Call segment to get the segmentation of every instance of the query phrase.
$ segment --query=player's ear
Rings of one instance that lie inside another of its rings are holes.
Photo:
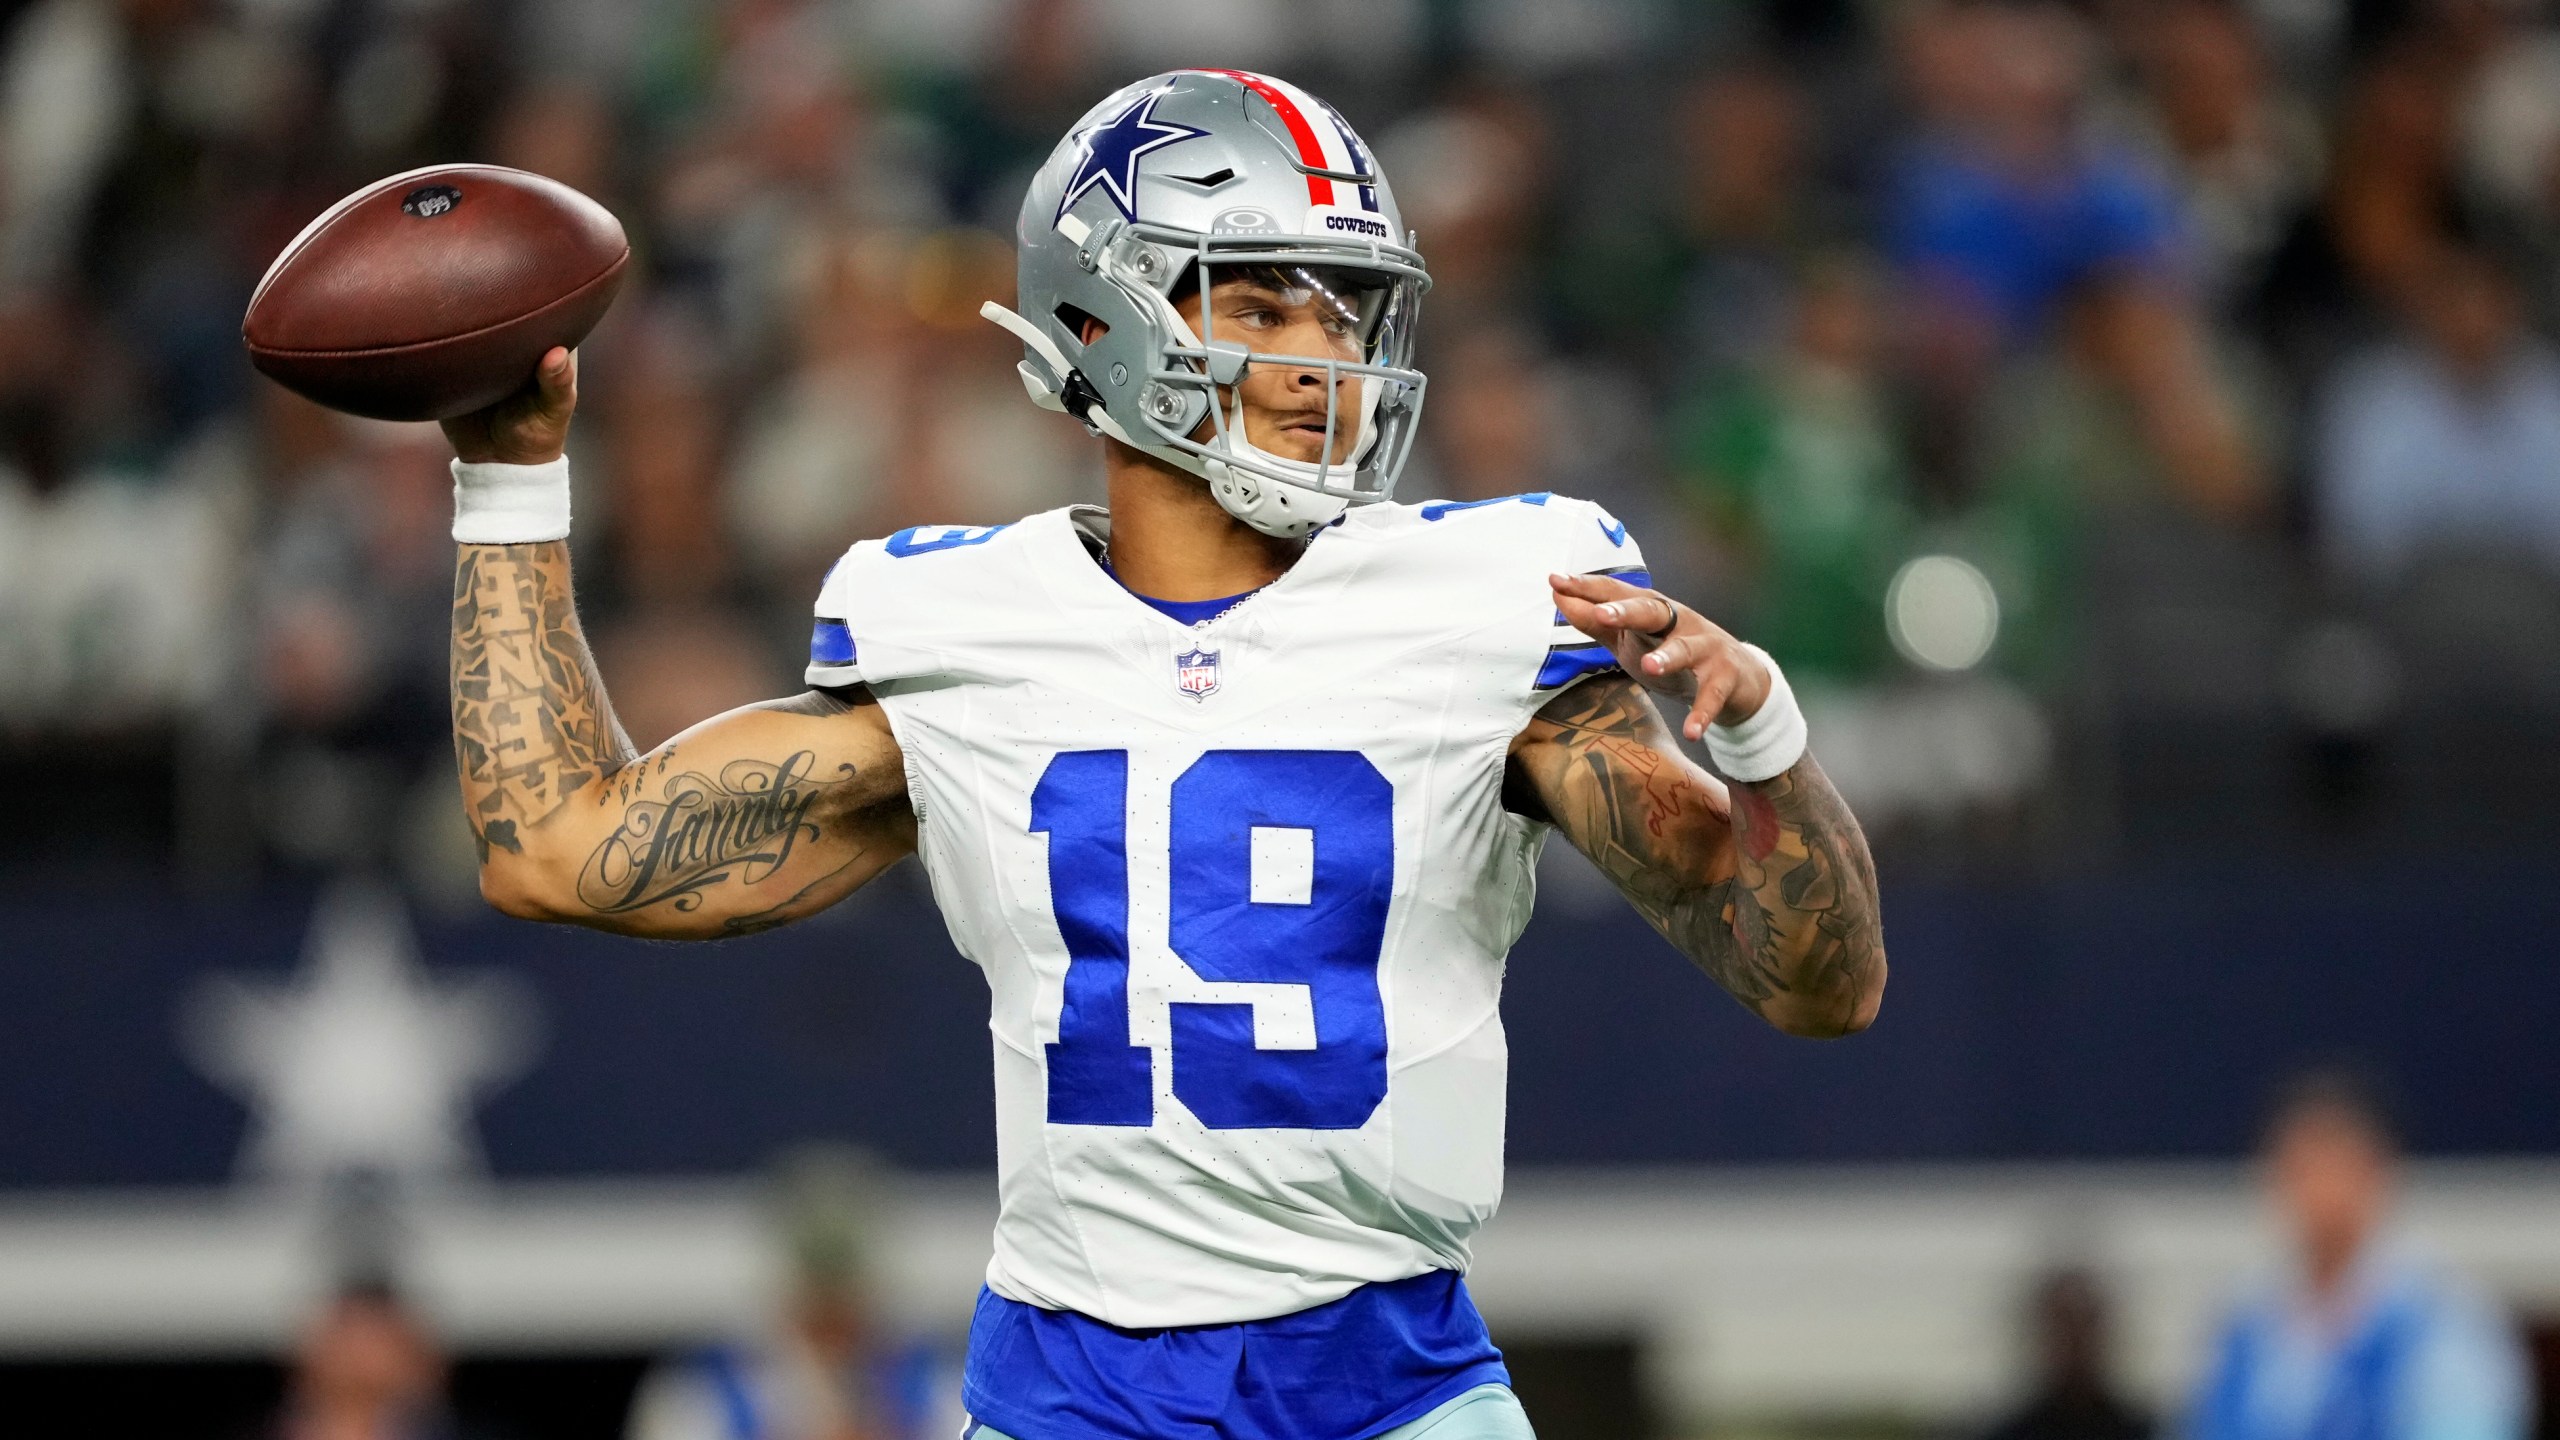
[[[1086,313],[1080,321],[1078,337],[1081,344],[1089,346],[1108,333],[1108,325],[1096,317]]]

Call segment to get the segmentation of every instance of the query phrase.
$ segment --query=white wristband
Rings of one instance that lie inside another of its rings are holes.
[[[502,545],[561,540],[570,533],[570,492],[568,460],[565,456],[537,465],[452,462],[456,511],[451,534],[457,543]]]
[[[1771,657],[1757,646],[1746,644],[1742,647],[1766,666],[1770,684],[1769,694],[1755,713],[1737,725],[1710,724],[1705,731],[1705,745],[1718,770],[1736,782],[1757,782],[1774,778],[1794,766],[1804,755],[1809,737],[1805,718],[1782,671]]]

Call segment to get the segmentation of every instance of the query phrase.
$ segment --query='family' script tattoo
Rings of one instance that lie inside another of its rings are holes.
[[[605,704],[586,644],[578,628],[568,581],[565,544],[461,547],[456,572],[451,660],[453,718],[458,760],[473,827],[484,861],[491,848],[520,851],[519,830],[541,823],[577,794],[628,762],[633,751]]]
[[[667,902],[680,913],[699,907],[704,887],[733,878],[746,885],[759,884],[783,869],[796,845],[821,833],[811,814],[830,784],[849,781],[854,767],[842,764],[830,781],[813,781],[814,754],[801,750],[777,764],[743,759],[726,764],[715,778],[686,770],[666,778],[656,800],[635,800],[626,807],[620,827],[589,858],[577,882],[578,899],[601,915]]]
[[[914,828],[895,744],[867,691],[815,692],[737,707],[639,756],[617,722],[576,617],[566,545],[552,543],[461,547],[452,612],[452,711],[462,795],[480,854],[483,891],[499,909],[518,916],[670,938],[714,938],[773,928],[824,909],[914,848]]]
[[[1522,757],[1540,806],[1660,933],[1745,1004],[1766,1014],[1783,998],[1825,1013],[1849,1014],[1882,978],[1883,958],[1872,861],[1854,817],[1809,754],[1784,776],[1732,787],[1729,820],[1735,858],[1721,859],[1727,809],[1704,774],[1680,756],[1652,700],[1631,677],[1603,675],[1569,690],[1540,711],[1529,735],[1548,753]]]

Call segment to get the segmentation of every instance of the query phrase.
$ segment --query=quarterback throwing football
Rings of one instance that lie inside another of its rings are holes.
[[[1002,1211],[969,1345],[965,1399],[985,1440],[1478,1440],[1531,1434],[1460,1273],[1500,1194],[1506,1048],[1497,1006],[1506,954],[1530,915],[1536,854],[1561,829],[1672,944],[1754,1011],[1787,1033],[1835,1037],[1870,1023],[1886,979],[1875,883],[1861,831],[1805,748],[1803,719],[1775,663],[1651,586],[1635,540],[1602,508],[1557,494],[1404,506],[1390,499],[1424,401],[1413,329],[1428,275],[1366,146],[1333,108],[1282,81],[1240,71],[1177,71],[1125,88],[1093,108],[1037,174],[1020,214],[1018,311],[987,310],[1023,340],[1026,390],[1102,438],[1111,500],[992,527],[923,526],[853,546],[819,591],[806,693],[717,716],[640,755],[617,726],[571,605],[565,437],[576,395],[572,356],[554,349],[521,397],[447,425],[458,452],[452,718],[485,895],[508,914],[664,938],[720,938],[805,918],[916,852],[958,946],[990,984]],[[1672,696],[1724,781],[1687,756],[1652,696]]]

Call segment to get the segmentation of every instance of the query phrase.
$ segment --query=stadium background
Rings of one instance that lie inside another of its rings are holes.
[[[1150,70],[1201,62],[1281,71],[1342,107],[1379,151],[1437,277],[1423,330],[1430,416],[1406,498],[1562,490],[1603,499],[1641,534],[1658,577],[1788,661],[1827,763],[1876,837],[1895,978],[1880,1025],[1835,1046],[1770,1035],[1685,967],[1560,846],[1510,976],[1512,1204],[1485,1238],[1478,1290],[1547,1435],[1963,1433],[2024,1383],[2026,1289],[2052,1265],[2085,1266],[2107,1289],[2126,1387],[2172,1415],[2227,1287],[2272,1251],[2244,1160],[2271,1088],[2307,1063],[2352,1062],[2393,1095],[2414,1156],[2410,1224],[2560,1344],[2560,367],[2544,338],[2560,294],[2560,23],[2531,0],[2103,0],[2039,8],[1559,0],[0,0],[0,1412],[10,1433],[236,1434],[274,1399],[296,1331],[347,1265],[351,1175],[404,1290],[453,1351],[464,1420],[523,1437],[610,1435],[649,1356],[755,1326],[777,1293],[773,1167],[817,1144],[860,1156],[866,1282],[892,1330],[949,1344],[983,1263],[993,1145],[980,981],[952,955],[913,866],[809,926],[696,951],[536,929],[476,909],[443,728],[447,454],[434,431],[338,420],[256,379],[236,340],[247,293],[280,244],[339,193],[401,167],[472,158],[541,170],[606,200],[640,250],[626,294],[584,351],[576,554],[589,631],[635,741],[794,685],[813,585],[845,542],[913,522],[988,522],[1099,493],[1090,445],[1024,402],[979,300],[1010,295],[1010,215],[1029,169],[1093,97]]]

